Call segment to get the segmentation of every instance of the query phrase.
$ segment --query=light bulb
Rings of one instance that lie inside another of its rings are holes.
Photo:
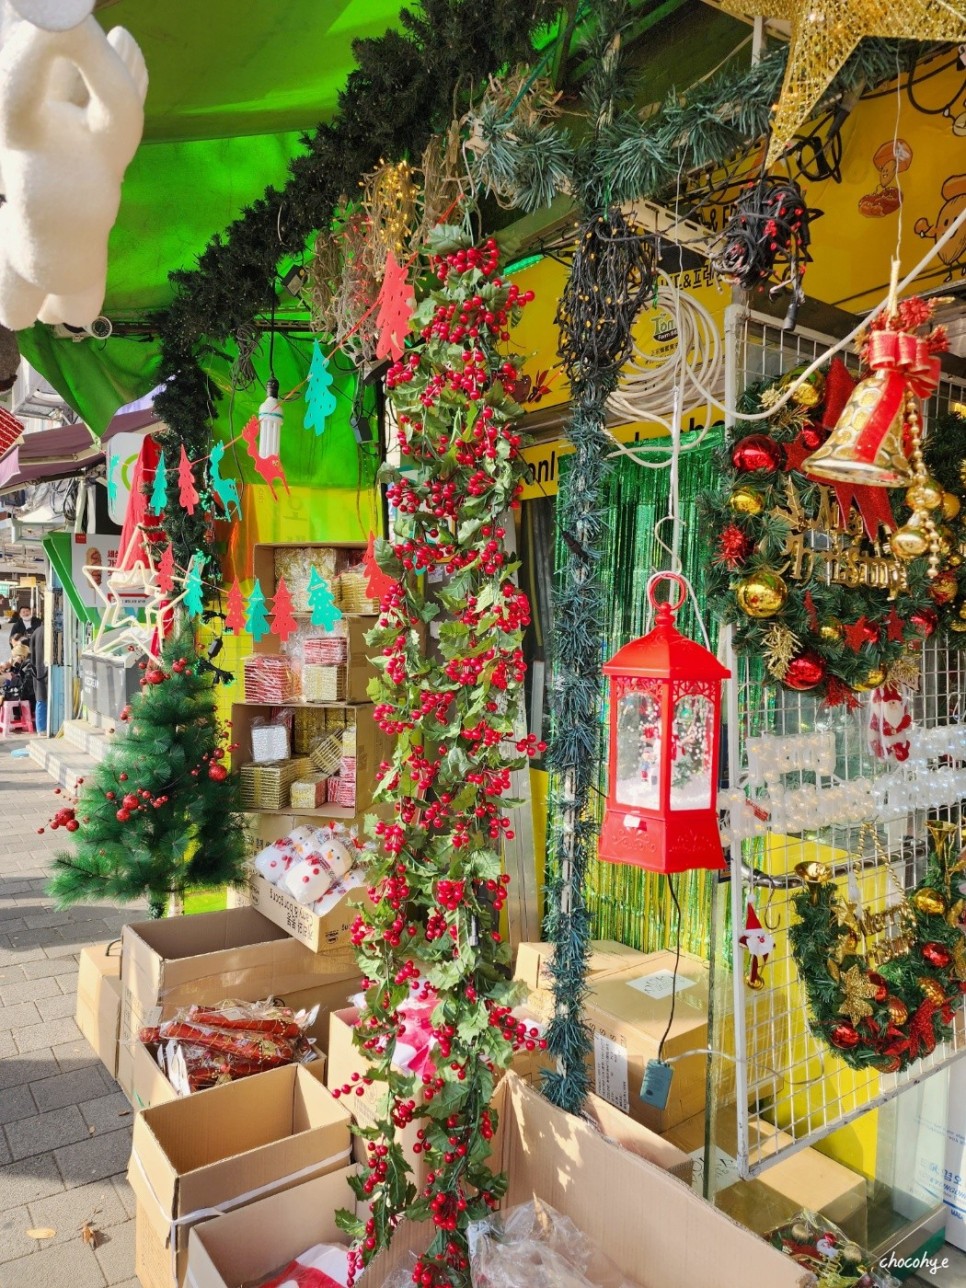
[[[280,438],[284,412],[278,399],[279,385],[275,377],[270,377],[266,385],[266,398],[258,410],[259,430],[259,455],[263,458],[280,456]]]

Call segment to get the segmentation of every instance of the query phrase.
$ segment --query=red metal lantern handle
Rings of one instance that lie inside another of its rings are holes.
[[[673,572],[657,572],[650,578],[647,589],[648,597],[653,608],[657,610],[662,606],[667,607],[671,613],[677,613],[687,598],[687,583],[681,575]],[[670,598],[666,601],[658,601],[655,596],[655,587],[661,581],[668,581],[676,584],[680,590],[680,597],[676,603],[671,602]]]

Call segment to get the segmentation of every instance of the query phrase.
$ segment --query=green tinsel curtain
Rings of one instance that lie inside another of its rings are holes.
[[[643,634],[650,625],[646,587],[651,572],[670,567],[670,558],[655,536],[655,526],[668,512],[670,470],[645,468],[623,456],[608,477],[606,491],[607,525],[610,535],[601,568],[610,608],[605,626],[607,651],[602,663],[628,641]],[[599,862],[594,856],[590,864],[587,894],[594,938],[613,938],[645,952],[675,947],[675,912],[666,878],[632,867]],[[712,553],[709,535],[701,530],[696,497],[716,484],[716,452],[723,444],[723,431],[713,429],[698,448],[681,455],[679,475],[679,509],[682,519],[681,561],[700,603],[704,601],[705,575]],[[682,910],[682,951],[709,958],[712,932],[711,896],[715,874],[699,871],[681,874],[676,883]],[[596,801],[597,814],[602,815],[606,778],[606,709],[601,730],[602,776]],[[702,638],[690,602],[677,621],[681,631],[696,639]],[[712,649],[717,645],[717,624],[702,610]],[[560,569],[565,548],[558,531],[556,536],[555,568]],[[670,545],[670,521],[660,528],[661,538]]]

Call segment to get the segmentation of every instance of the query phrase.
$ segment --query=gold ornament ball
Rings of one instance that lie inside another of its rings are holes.
[[[943,915],[946,910],[946,901],[942,895],[934,889],[926,887],[920,890],[912,896],[911,901],[917,910],[928,915]]]
[[[945,915],[946,922],[951,926],[958,929],[962,929],[962,923],[963,917],[966,912],[966,900],[962,899],[957,899],[949,908]]]
[[[957,545],[957,539],[955,535],[947,525],[942,525],[937,528],[937,535],[939,547],[942,554],[946,556],[950,555],[955,549]]]
[[[799,1243],[804,1243],[808,1241],[812,1232],[810,1227],[807,1223],[800,1221],[796,1221],[790,1228],[789,1232],[794,1240]]]
[[[841,936],[839,941],[843,948],[843,955],[854,954],[857,949],[859,944],[858,937],[854,931],[848,930],[844,936]]]
[[[954,572],[947,569],[939,573],[930,583],[930,593],[935,602],[941,605],[952,603],[956,598],[958,590],[958,580]]]
[[[937,981],[927,977],[922,977],[917,981],[925,997],[935,1005],[940,1007],[947,999],[945,991],[941,985]]]
[[[948,566],[955,568],[961,567],[963,561],[962,556],[958,553],[954,552],[950,552],[946,559]]]
[[[748,988],[756,992],[761,990],[764,987],[765,981],[760,975],[753,979],[751,976],[746,976],[745,981]]]
[[[886,682],[887,674],[885,669],[881,667],[872,667],[863,680],[855,683],[853,687],[860,692],[867,692],[876,689]]]
[[[841,1250],[841,1254],[843,1261],[855,1264],[861,1262],[864,1254],[861,1248],[858,1244],[850,1242],[845,1244]]]
[[[958,614],[960,618],[966,619],[966,601],[959,606],[958,610]]]
[[[961,503],[959,498],[955,493],[944,491],[942,499],[942,505],[943,515],[946,520],[951,520],[955,518],[959,515],[961,508]]]
[[[728,499],[729,508],[735,513],[750,516],[756,516],[762,513],[765,507],[765,501],[760,491],[754,487],[743,485],[734,489]]]
[[[820,372],[816,372],[807,380],[798,386],[792,394],[791,400],[794,404],[809,409],[819,406],[824,396],[825,388],[825,378]],[[788,384],[799,376],[801,371],[790,373]]]
[[[904,561],[910,561],[925,554],[929,548],[929,542],[926,533],[917,527],[907,525],[894,530],[889,539],[889,544],[893,555],[898,559]]]
[[[841,642],[844,638],[845,634],[844,625],[836,618],[832,617],[820,625],[818,632],[820,638],[827,643],[834,643]]]
[[[788,592],[786,582],[776,573],[765,571],[750,575],[739,583],[736,589],[738,605],[747,616],[757,619],[767,619],[779,613],[787,600]]]
[[[904,1003],[899,999],[895,997],[889,997],[887,1000],[887,1005],[890,1018],[894,1025],[900,1026],[906,1022],[908,1018],[908,1009]]]
[[[944,493],[943,488],[935,479],[928,477],[911,485],[907,490],[905,496],[906,502],[912,510],[933,510],[942,506]]]

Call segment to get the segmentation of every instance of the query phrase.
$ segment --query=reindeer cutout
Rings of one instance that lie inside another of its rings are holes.
[[[257,416],[252,416],[241,432],[241,436],[246,444],[255,469],[270,489],[274,501],[278,499],[273,485],[274,481],[280,481],[288,494],[289,489],[285,474],[278,455],[263,457],[258,454],[259,422]]]
[[[227,519],[232,519],[232,505],[235,509],[235,517],[241,518],[240,497],[235,479],[225,478],[221,475],[220,469],[226,450],[225,444],[219,441],[213,445],[209,458],[209,472],[211,488],[224,510]]]

